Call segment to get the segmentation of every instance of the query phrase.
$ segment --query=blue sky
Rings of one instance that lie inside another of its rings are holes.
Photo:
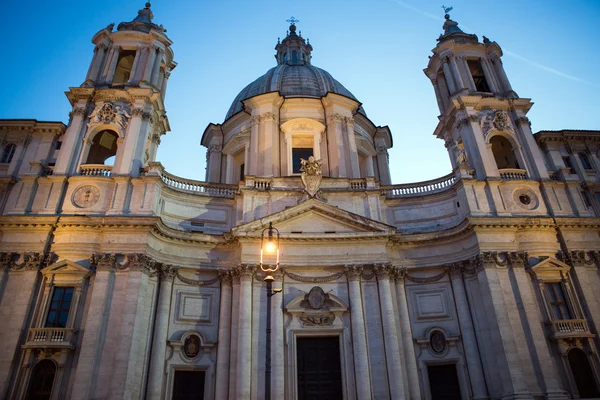
[[[439,2],[410,0],[313,0],[293,1],[271,0],[159,0],[151,3],[156,23],[163,24],[174,43],[175,59],[179,64],[170,77],[166,105],[172,130],[163,138],[157,158],[170,173],[203,181],[205,172],[205,149],[199,144],[202,133],[210,122],[221,123],[233,99],[242,88],[275,65],[274,50],[278,37],[284,38],[291,15],[299,19],[298,28],[314,47],[312,63],[328,71],[361,101],[370,119],[377,125],[388,125],[394,137],[394,148],[389,152],[393,183],[415,182],[442,176],[450,172],[450,163],[442,141],[432,135],[439,113],[431,84],[422,71],[442,29],[443,13]],[[508,0],[501,2],[464,0],[445,5],[454,7],[451,16],[464,31],[496,40],[504,51],[503,62],[512,86],[519,95],[536,102],[529,114],[533,131],[567,129],[599,129],[600,99],[600,56],[595,49],[599,40],[600,2],[575,0],[569,2]],[[4,77],[4,94],[0,100],[0,118],[28,118],[67,122],[70,109],[64,91],[83,82],[94,50],[90,40],[96,32],[113,22],[131,21],[144,5],[144,1],[112,0],[97,2],[62,0],[58,2],[25,1],[4,3],[0,33],[4,38],[0,76]]]

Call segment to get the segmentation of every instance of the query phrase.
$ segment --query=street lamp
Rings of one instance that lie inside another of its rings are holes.
[[[265,399],[270,400],[271,396],[271,297],[277,293],[281,292],[282,288],[273,289],[272,284],[274,280],[272,273],[276,272],[279,268],[279,231],[273,227],[271,221],[268,228],[263,229],[261,236],[260,265],[261,270],[266,273],[264,280],[266,282],[267,298],[266,333],[266,351],[265,374]],[[265,253],[271,255],[276,254],[276,263],[273,265],[263,264],[263,257]],[[265,232],[268,233],[265,239]]]

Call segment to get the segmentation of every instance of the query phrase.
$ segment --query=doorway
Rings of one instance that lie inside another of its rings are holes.
[[[456,366],[455,364],[448,364],[444,365],[429,365],[427,366],[431,396],[431,400],[462,400],[460,389],[460,386],[457,373]]]
[[[341,360],[340,353],[339,337],[305,337],[303,338],[297,338],[297,366],[298,400],[308,399],[313,400],[332,400],[343,399],[342,386]]]
[[[568,357],[569,363],[579,394],[579,398],[593,398],[600,397],[600,391],[599,391],[595,381],[592,369],[587,356],[583,350],[575,348],[568,351]]]
[[[175,371],[174,376],[173,385],[172,400],[200,400],[204,399],[204,395],[205,371]]]

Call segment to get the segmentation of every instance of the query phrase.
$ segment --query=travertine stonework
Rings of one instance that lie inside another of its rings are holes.
[[[267,312],[272,320],[272,399],[298,399],[297,340],[309,337],[338,337],[343,399],[436,399],[435,366],[450,366],[462,399],[561,399],[599,396],[600,362],[597,352],[600,318],[600,132],[563,130],[532,133],[527,115],[532,102],[515,94],[503,69],[499,44],[464,32],[448,17],[424,72],[433,84],[441,113],[435,135],[444,141],[454,168],[449,175],[427,182],[391,186],[387,150],[393,145],[390,129],[373,124],[354,95],[326,72],[312,65],[311,47],[291,24],[287,37],[276,45],[277,66],[239,93],[222,124],[209,124],[201,139],[208,151],[205,183],[170,175],[155,158],[161,136],[170,130],[163,100],[167,82],[175,66],[170,41],[147,5],[133,21],[102,29],[92,38],[96,48],[85,83],[66,92],[73,108],[68,124],[30,120],[0,120],[0,344],[0,398],[23,399],[33,395],[42,365],[50,366],[52,399],[172,399],[176,371],[204,371],[204,399],[263,399],[265,395],[265,331]],[[274,288],[281,288],[267,311],[264,275],[258,267],[262,232],[271,224],[280,232],[280,268],[274,275]],[[59,288],[73,288],[62,327],[48,323]]]

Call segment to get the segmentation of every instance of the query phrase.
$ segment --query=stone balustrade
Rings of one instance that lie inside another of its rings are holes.
[[[393,185],[382,187],[382,193],[388,197],[392,198],[397,197],[405,197],[425,195],[440,192],[454,185],[457,181],[456,177],[454,173],[452,173],[437,179],[415,183]]]
[[[108,165],[100,164],[86,164],[81,166],[80,175],[85,176],[106,177],[110,177],[112,172],[112,166]]]
[[[499,169],[499,171],[501,179],[506,180],[523,180],[527,179],[527,174],[526,170],[520,169]]]
[[[238,189],[237,185],[229,185],[209,183],[178,177],[167,172],[162,167],[153,169],[150,172],[156,172],[160,177],[163,183],[170,188],[180,191],[197,194],[202,194],[219,197],[226,197],[233,198],[236,193],[238,193]]]
[[[29,331],[26,343],[23,347],[30,348],[74,348],[73,341],[74,329],[66,328],[31,328]]]
[[[592,335],[591,334],[588,328],[587,320],[554,320],[549,322],[552,328],[552,337],[554,338],[577,337]]]
[[[351,190],[366,190],[367,188],[367,183],[365,179],[354,179],[356,180],[351,180],[349,181],[349,185]]]

